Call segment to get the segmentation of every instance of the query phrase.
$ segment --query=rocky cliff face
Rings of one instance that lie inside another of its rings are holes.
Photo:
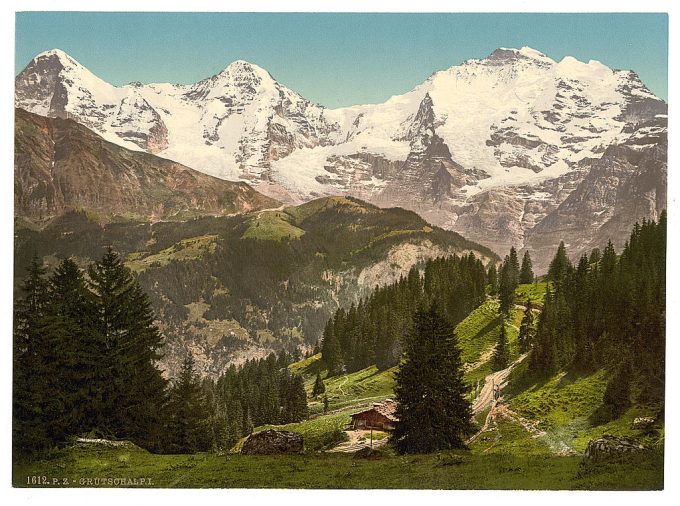
[[[527,234],[525,246],[544,258],[554,251],[557,243],[562,240],[577,254],[587,253],[593,248],[602,246],[603,241],[610,239],[618,249],[622,248],[630,225],[643,217],[657,219],[661,211],[666,207],[667,195],[667,121],[665,117],[656,118],[626,127],[627,139],[608,147],[599,159],[584,161],[586,175],[574,190],[567,197]]]
[[[222,215],[276,206],[277,202],[256,192],[245,184],[229,182],[203,174],[177,163],[145,153],[131,151],[106,141],[90,130],[72,120],[39,116],[17,109],[15,119],[15,215],[34,219],[45,219],[73,210],[85,210],[104,219],[111,219],[116,216],[149,219],[180,219],[196,215]]]
[[[116,87],[102,81],[62,51],[54,50],[38,55],[16,78],[16,105],[41,115],[74,118],[111,141],[127,147],[156,153],[225,179],[246,181],[275,196],[296,203],[327,195],[353,195],[384,206],[398,205],[416,211],[431,222],[473,238],[503,253],[511,246],[537,248],[537,268],[546,267],[553,241],[538,245],[537,232],[572,243],[583,238],[573,228],[559,229],[553,214],[594,169],[612,146],[623,146],[642,125],[665,118],[666,104],[652,94],[633,71],[611,69],[597,61],[581,62],[569,56],[558,62],[538,51],[526,48],[497,50],[484,59],[473,59],[435,74],[409,92],[383,103],[330,110],[311,103],[273,79],[266,71],[248,62],[236,61],[219,74],[192,85],[138,84]],[[586,243],[600,245],[610,238],[620,242],[619,228],[589,221],[596,212],[608,213],[608,209],[598,208],[578,222],[595,233]],[[632,221],[658,213],[665,203],[656,197],[654,207],[618,203],[622,230],[629,230]],[[665,185],[665,160],[645,177],[656,177],[655,186]],[[633,163],[621,166],[621,170],[644,170],[643,166]],[[631,185],[643,181],[620,174]]]

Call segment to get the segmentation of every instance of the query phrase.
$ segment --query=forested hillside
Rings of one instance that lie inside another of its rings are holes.
[[[401,358],[403,340],[413,323],[413,316],[417,310],[436,301],[449,321],[454,326],[484,301],[487,281],[485,266],[473,253],[460,257],[455,255],[428,261],[422,268],[413,267],[408,274],[393,284],[378,288],[369,296],[347,310],[341,307],[327,323],[324,331],[322,345],[322,356],[330,374],[356,371],[374,364],[382,371],[398,364]]]
[[[340,307],[348,308],[378,285],[396,280],[413,266],[437,256],[474,251],[481,258],[496,258],[492,252],[453,233],[430,226],[414,213],[400,209],[381,209],[357,200],[337,197],[321,199],[296,207],[228,217],[207,217],[181,222],[161,222],[151,223],[130,221],[102,224],[82,212],[69,213],[54,219],[39,230],[18,219],[15,232],[16,276],[22,276],[28,260],[35,254],[52,269],[64,258],[73,257],[81,267],[101,255],[108,244],[120,252],[150,298],[161,331],[166,337],[162,366],[172,376],[178,374],[189,346],[194,354],[196,371],[216,378],[232,363],[241,363],[248,358],[264,358],[272,351],[285,348],[291,351],[301,346],[311,347],[320,338],[326,321]]]
[[[548,276],[554,288],[547,291],[531,350],[530,370],[534,374],[547,376],[559,370],[592,371],[603,368],[607,370],[609,379],[601,414],[603,419],[615,418],[629,406],[632,400],[645,403],[663,401],[665,380],[666,212],[658,222],[643,220],[641,224],[636,224],[622,252],[618,256],[610,242],[603,251],[593,250],[589,256],[583,255],[575,267],[569,262],[565,245],[561,244],[550,266]]]

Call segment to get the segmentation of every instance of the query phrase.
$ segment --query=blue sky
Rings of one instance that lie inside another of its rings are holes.
[[[56,47],[67,52],[103,79],[114,84],[123,84],[131,81],[191,83],[217,73],[233,60],[243,59],[266,68],[277,80],[311,100],[330,107],[381,102],[393,95],[404,93],[427,78],[432,72],[456,65],[469,58],[483,58],[497,48],[530,46],[557,60],[569,54],[585,61],[596,59],[613,68],[634,69],[654,93],[667,100],[668,19],[665,14],[327,14],[141,13],[86,13],[33,12],[16,14],[16,74],[38,53]]]

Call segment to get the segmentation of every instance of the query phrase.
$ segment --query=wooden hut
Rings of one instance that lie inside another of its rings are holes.
[[[372,429],[377,430],[390,431],[395,428],[395,422],[398,420],[395,415],[397,403],[390,398],[381,403],[374,403],[370,409],[351,415],[351,426],[353,430],[362,429]]]

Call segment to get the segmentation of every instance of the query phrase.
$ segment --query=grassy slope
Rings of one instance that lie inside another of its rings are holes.
[[[495,345],[499,336],[501,319],[498,315],[499,302],[494,299],[489,299],[461,322],[456,328],[463,363],[472,364],[476,366],[465,373],[465,380],[470,384],[475,384],[484,380],[487,375],[491,373],[490,361],[491,351]],[[510,361],[515,360],[519,354],[517,343],[518,330],[522,317],[522,309],[514,308],[510,317],[506,322],[506,330],[510,347]]]
[[[311,415],[321,413],[323,409],[323,394],[312,399],[311,394],[317,372],[320,372],[326,388],[325,395],[329,398],[329,411],[380,400],[393,396],[395,383],[393,375],[397,367],[380,372],[375,365],[347,375],[334,376],[329,378],[321,360],[322,355],[318,354],[288,366],[293,373],[301,374],[305,380],[305,387],[310,397],[308,402]]]
[[[251,219],[249,226],[242,236],[243,239],[254,239],[280,241],[285,239],[290,240],[298,239],[306,232],[291,223],[291,216],[283,211],[265,211],[258,214]]]
[[[198,236],[181,240],[172,246],[166,248],[155,254],[149,254],[146,252],[136,252],[128,254],[126,260],[126,266],[136,272],[140,272],[150,267],[159,267],[167,265],[172,261],[181,261],[192,260],[201,258],[208,253],[214,253],[216,247],[217,235],[212,234],[210,235]]]
[[[590,418],[601,404],[608,379],[607,371],[601,370],[585,375],[579,375],[560,373],[541,381],[528,381],[525,376],[526,364],[513,373],[508,394],[511,398],[509,402],[511,408],[524,417],[540,421],[539,428],[547,433],[542,442],[552,447],[561,440],[579,452],[584,452],[589,440],[608,434],[635,438],[652,447],[663,446],[663,429],[658,433],[645,434],[631,426],[635,417],[646,416],[654,417],[658,412],[660,406],[648,406],[640,405],[631,407],[621,417],[604,424],[594,425]]]

